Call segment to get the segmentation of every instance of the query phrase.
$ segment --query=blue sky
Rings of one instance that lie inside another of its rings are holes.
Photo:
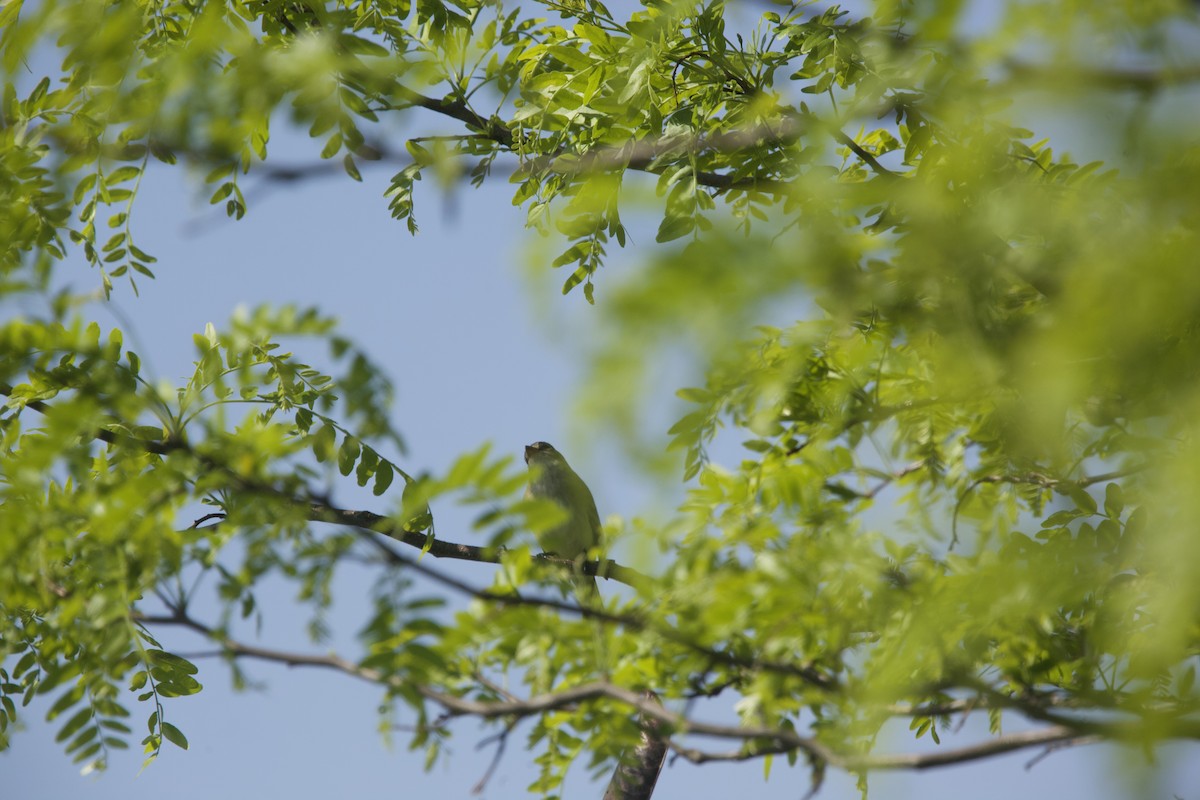
[[[501,177],[480,190],[460,189],[448,200],[428,180],[418,191],[421,234],[414,238],[386,212],[387,169],[365,170],[363,185],[339,175],[288,185],[264,185],[245,220],[235,224],[206,204],[200,183],[177,170],[156,169],[143,186],[134,224],[140,246],[158,255],[157,280],[139,280],[140,298],[119,283],[109,309],[97,302],[87,313],[126,332],[126,345],[141,354],[146,372],[178,382],[192,369],[192,336],[211,321],[220,328],[238,306],[291,303],[316,307],[341,319],[340,331],[363,346],[398,385],[394,419],[410,445],[404,467],[437,469],[486,440],[518,459],[523,444],[541,438],[558,444],[591,485],[603,515],[633,516],[650,502],[647,490],[615,453],[572,422],[569,411],[585,344],[599,336],[600,314],[577,293],[557,296],[564,275],[526,268],[532,247],[523,209],[510,206],[511,188]],[[285,796],[299,800],[352,795],[470,797],[493,752],[475,747],[488,733],[468,720],[456,724],[451,757],[426,774],[421,753],[407,753],[402,732],[389,750],[378,731],[379,690],[340,675],[264,664],[244,665],[258,688],[236,693],[220,660],[200,661],[203,693],[168,704],[170,718],[192,741],[188,753],[167,746],[157,763],[140,773],[141,753],[115,754],[107,774],[82,777],[54,741],[55,727],[39,722],[48,702],[35,701],[0,764],[4,797],[12,799]],[[1181,747],[1162,748],[1159,767],[1143,771],[1141,755],[1109,746],[1063,750],[1026,769],[1037,750],[953,768],[872,777],[873,797],[1053,798],[1196,797],[1200,764],[1184,765]],[[777,760],[767,781],[761,763],[696,767],[680,761],[665,768],[656,797],[797,798],[807,791],[808,771]],[[268,611],[261,644],[312,651],[301,632],[308,613],[297,606],[290,587],[272,583],[260,599]],[[367,602],[362,573],[351,569],[336,584],[331,646],[353,656],[354,634],[363,621]],[[535,775],[519,731],[481,797],[521,796]],[[653,249],[654,218],[634,223],[634,245],[600,274],[597,299]],[[285,163],[314,160],[317,147],[293,135],[276,135],[272,158]],[[434,507],[441,536],[470,543],[468,515],[450,505]],[[675,382],[653,385],[648,416],[667,419],[675,405]],[[338,483],[333,499],[345,505],[385,511],[381,501]],[[857,797],[852,778],[832,772],[820,797],[829,800]],[[80,293],[98,287],[97,274],[75,262],[62,274]],[[589,786],[581,764],[567,787],[566,797],[599,797],[603,786]],[[487,583],[489,566],[457,563],[437,566],[479,584]],[[987,727],[980,714],[946,744],[979,739]],[[163,643],[187,652],[207,649],[195,638],[169,632]],[[316,341],[292,343],[299,357],[320,362],[326,354]],[[916,746],[901,727],[881,751],[909,750]],[[730,720],[729,710],[713,703],[698,710],[707,719]],[[150,709],[134,713],[135,731]]]

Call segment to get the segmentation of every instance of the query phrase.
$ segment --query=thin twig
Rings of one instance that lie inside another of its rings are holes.
[[[515,718],[506,724],[503,731],[478,743],[477,749],[481,749],[493,741],[497,741],[497,747],[492,759],[483,775],[477,783],[471,790],[472,794],[481,794],[498,767],[504,753],[508,737],[520,721],[520,718]]]
[[[1124,470],[1112,471],[1092,476],[1086,476],[1076,479],[1062,479],[1033,471],[1018,475],[992,474],[982,476],[976,479],[965,488],[957,501],[952,517],[952,536],[949,548],[953,549],[958,541],[957,525],[961,510],[973,491],[981,485],[1002,483],[1035,485],[1048,489],[1053,489],[1065,484],[1085,488],[1100,483],[1122,479],[1146,470],[1143,464]]]

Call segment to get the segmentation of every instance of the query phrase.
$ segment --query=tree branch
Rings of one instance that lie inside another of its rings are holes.
[[[1011,82],[1020,82],[1033,88],[1052,89],[1064,86],[1079,86],[1107,90],[1148,92],[1200,81],[1200,64],[1154,69],[1128,69],[1097,66],[1048,65],[1009,60],[1004,64],[1011,76]]]
[[[1125,470],[1112,471],[1091,476],[1083,476],[1077,479],[1059,478],[1039,472],[1032,471],[1017,475],[1005,474],[989,474],[977,478],[964,489],[957,502],[952,517],[952,535],[949,547],[952,549],[958,542],[957,525],[961,510],[975,489],[981,485],[1001,483],[1034,485],[1049,489],[1065,484],[1086,488],[1096,484],[1121,479],[1144,471],[1146,466],[1138,465]]]
[[[131,447],[150,454],[164,455],[189,449],[182,440],[170,439],[160,442],[144,440],[102,428],[91,431],[91,437],[112,445]],[[0,393],[19,402],[22,407],[30,408],[44,415],[48,416],[54,413],[53,407],[41,400],[31,400],[14,397],[15,387],[0,380]]]
[[[559,710],[569,710],[584,702],[605,698],[623,704],[666,733],[745,741],[747,746],[737,751],[715,752],[686,747],[672,740],[667,745],[680,756],[696,764],[714,761],[744,761],[772,755],[801,751],[817,761],[850,771],[887,770],[917,770],[969,762],[1031,747],[1053,745],[1059,748],[1101,741],[1106,728],[1109,738],[1132,738],[1137,732],[1136,726],[1087,724],[1096,730],[1083,731],[1064,725],[1005,735],[969,746],[923,753],[872,755],[840,752],[810,737],[801,736],[791,728],[705,723],[665,709],[652,695],[641,693],[601,680],[521,699],[510,696],[501,701],[484,701],[457,696],[362,667],[340,656],[307,654],[265,648],[238,641],[176,609],[174,614],[162,616],[134,614],[133,618],[142,624],[184,626],[220,645],[230,655],[295,666],[309,666],[330,669],[371,682],[415,689],[420,696],[442,707],[448,718],[472,716],[484,719],[523,718]],[[1180,733],[1200,734],[1181,727]]]
[[[511,130],[497,117],[485,118],[470,108],[468,104],[462,100],[445,98],[439,100],[422,94],[397,83],[395,89],[405,103],[409,106],[420,107],[452,118],[464,123],[470,128],[484,135],[507,148],[512,148],[515,143]]]
[[[548,599],[523,597],[516,593],[504,593],[478,589],[398,553],[373,536],[364,536],[389,563],[415,571],[445,586],[468,596],[497,604],[545,607],[580,615],[633,630],[652,632],[666,640],[708,657],[715,663],[797,677],[814,686],[829,690],[837,687],[834,679],[809,665],[741,657],[694,641],[673,628],[655,626],[639,615],[613,613],[599,607],[582,607]],[[437,557],[493,563],[499,563],[499,554],[486,548],[429,539],[426,534],[407,530],[389,518],[371,512],[341,510],[326,503],[301,500],[274,487],[246,477],[208,456],[195,452],[185,441],[171,441],[166,451],[189,453],[207,467],[227,474],[239,490],[264,495],[298,506],[304,506],[311,521],[347,525],[364,532],[379,533],[420,550],[429,552]],[[610,560],[605,562],[586,562],[580,566],[586,574],[618,580],[636,588],[652,588],[654,584],[648,576]],[[145,452],[159,452],[165,445],[101,430],[91,432],[94,438]],[[575,568],[573,561],[542,554],[535,557],[547,563]],[[31,401],[25,405],[46,414],[51,408],[41,401]],[[10,395],[12,388],[0,383],[0,392]]]
[[[414,689],[423,697],[442,706],[448,717],[472,716],[487,719],[506,717],[526,717],[575,706],[581,702],[597,699],[609,699],[625,704],[649,720],[654,720],[677,732],[721,738],[786,740],[793,749],[802,749],[823,757],[829,753],[823,746],[788,729],[720,725],[689,720],[664,708],[654,699],[604,681],[596,681],[522,699],[508,699],[501,701],[480,701],[435,690],[427,686],[414,685],[396,676],[387,676],[376,670],[365,668],[334,654],[320,655],[270,649],[241,642],[191,617],[180,608],[167,615],[147,615],[134,612],[133,618],[144,625],[163,625],[184,627],[202,635],[220,646],[230,655],[284,664],[288,666],[309,666],[333,670],[374,683]]]
[[[500,553],[494,549],[456,543],[432,537],[423,532],[406,530],[393,519],[369,511],[341,509],[319,503],[310,505],[309,519],[313,521],[354,527],[378,533],[425,552],[434,557],[488,563],[500,563]],[[585,574],[613,580],[644,591],[655,584],[650,576],[608,559],[603,561],[584,562],[580,567]],[[542,554],[535,557],[544,562],[574,568],[575,561]],[[412,564],[405,559],[406,566]],[[475,592],[464,586],[467,591]]]
[[[900,770],[919,770],[974,761],[1036,746],[1055,745],[1060,748],[1073,745],[1093,743],[1099,741],[1096,736],[1082,735],[1069,728],[1056,726],[1047,728],[1002,736],[973,745],[929,752],[886,755],[839,754],[831,752],[825,760],[833,766],[849,771]],[[685,747],[672,740],[670,747],[679,756],[695,764],[714,762],[740,762],[801,749],[790,745],[781,738],[776,744],[763,748],[755,747],[723,752],[715,752]]]
[[[761,146],[783,147],[793,144],[814,127],[828,132],[837,141],[847,147],[880,176],[897,177],[895,173],[885,167],[873,156],[833,124],[822,121],[814,115],[793,113],[769,124],[763,123],[733,130],[706,134],[680,134],[631,140],[621,145],[597,148],[581,154],[556,153],[532,159],[521,168],[525,172],[534,172],[545,169],[560,172],[578,173],[626,168],[659,173],[656,162],[667,156],[681,154],[697,154],[708,151],[730,153]],[[697,171],[695,175],[699,184],[720,189],[744,189],[784,195],[792,190],[790,182],[771,178],[751,176],[737,179],[726,174]]]
[[[578,154],[563,150],[530,158],[515,168],[517,172],[529,174],[544,170],[570,175],[626,169],[658,175],[677,162],[660,163],[666,157],[708,152],[733,153],[756,147],[784,147],[796,143],[804,133],[815,128],[826,132],[881,177],[899,177],[835,124],[822,120],[815,115],[791,111],[772,123],[707,134],[680,134],[632,139],[620,145],[597,147]],[[498,116],[484,118],[463,101],[449,98],[437,99],[398,85],[396,89],[405,104],[383,106],[395,110],[418,107],[461,121],[478,137],[491,141],[515,155],[516,145],[514,134]],[[754,191],[775,195],[786,195],[794,189],[790,180],[764,175],[735,176],[720,172],[695,169],[692,173],[698,185],[723,191],[734,190]],[[110,146],[107,157],[127,161],[144,153],[146,147],[180,153],[203,163],[228,162],[238,157],[234,154],[199,150],[181,144],[150,137],[146,143],[132,142]],[[253,170],[265,180],[292,183],[306,178],[345,172],[339,161],[322,161],[308,164],[277,165],[258,162]],[[352,154],[370,163],[410,164],[413,160],[406,154],[392,151],[381,142],[360,145]],[[65,151],[72,152],[80,148],[48,128],[47,132]]]
[[[470,792],[477,795],[483,792],[499,764],[505,751],[508,738],[519,722],[519,717],[508,722],[502,732],[479,743],[477,749],[482,748],[492,741],[496,741],[497,747],[492,759],[484,774]]]
[[[657,625],[640,615],[613,612],[598,606],[582,606],[549,599],[524,597],[514,592],[500,592],[478,589],[397,552],[380,539],[366,536],[366,541],[377,549],[389,563],[415,571],[449,588],[477,599],[501,605],[545,607],[623,627],[635,631],[652,633],[668,641],[700,654],[719,664],[799,678],[809,684],[828,691],[836,689],[837,683],[835,679],[809,665],[755,658],[744,658],[695,641],[671,627]],[[573,562],[542,555],[538,557],[550,562],[570,566]],[[587,562],[585,566],[592,567],[597,562]]]
[[[615,770],[602,800],[647,800],[651,797],[665,761],[668,745],[662,725],[659,721],[642,719],[639,743],[629,752],[622,754],[621,762]],[[653,692],[643,692],[643,699],[662,705]]]

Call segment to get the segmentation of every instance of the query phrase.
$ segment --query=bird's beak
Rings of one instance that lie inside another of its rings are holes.
[[[524,459],[527,465],[528,464],[531,456],[532,451],[532,447],[527,445],[524,449]]]

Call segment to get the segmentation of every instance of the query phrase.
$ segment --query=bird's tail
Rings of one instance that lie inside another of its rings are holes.
[[[594,576],[580,573],[572,578],[575,597],[580,604],[586,607],[596,607],[602,604],[602,597],[599,592],[597,582]]]

